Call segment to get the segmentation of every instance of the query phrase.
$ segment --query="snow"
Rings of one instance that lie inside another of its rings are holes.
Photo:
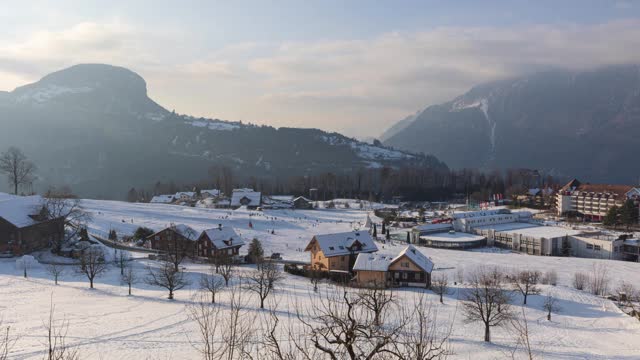
[[[257,192],[252,189],[234,189],[232,193],[231,206],[241,206],[241,200],[246,197],[249,201],[248,206],[260,206],[261,202],[261,193]]]
[[[162,203],[167,204],[173,202],[174,198],[174,195],[156,195],[158,196],[153,196],[153,197],[150,201],[150,203]]]
[[[393,260],[393,256],[388,255],[364,253],[359,253],[354,264],[353,270],[358,271],[362,270],[367,271],[387,271],[389,266]]]
[[[223,131],[228,131],[240,128],[240,126],[232,123],[225,122],[206,119],[202,119],[198,120],[186,121],[186,123],[192,126],[197,127],[205,127],[210,130]]]
[[[61,86],[53,84],[35,87],[34,87],[24,91],[16,98],[16,102],[21,103],[29,102],[42,103],[46,102],[62,95],[83,93],[87,93],[93,91],[93,88],[89,87],[76,87],[74,88]]]
[[[366,143],[353,140],[340,138],[336,136],[322,136],[322,139],[326,142],[332,145],[348,145],[353,149],[360,158],[368,160],[397,160],[414,158],[413,155],[400,151],[373,145]],[[373,168],[382,167],[382,164],[372,161],[371,161],[368,166]]]
[[[431,272],[434,266],[433,262],[425,255],[412,245],[407,246],[393,259],[391,263],[393,263],[405,256],[407,257],[426,272]]]
[[[463,242],[476,241],[484,239],[486,237],[462,232],[455,232],[451,233],[448,232],[436,233],[419,236],[423,238],[436,241],[449,242]]]
[[[235,232],[233,228],[219,226],[219,227],[208,229],[204,231],[216,249],[223,249],[231,247],[240,246],[244,245],[244,242],[240,236]]]
[[[374,252],[378,250],[370,234],[366,231],[351,231],[342,233],[322,234],[316,235],[314,237],[325,257],[330,257],[334,256],[347,255],[351,253],[350,249],[355,244],[356,240],[361,246],[360,252]]]
[[[42,198],[36,195],[23,197],[19,196],[14,196],[6,194],[0,193],[0,218],[4,219],[8,222],[19,228],[20,228],[32,225],[37,222],[28,215],[34,215],[38,213],[38,208],[42,202]]]
[[[141,283],[133,285],[133,296],[127,296],[127,288],[120,283],[119,268],[113,267],[96,281],[96,289],[89,291],[87,280],[69,267],[61,279],[59,286],[55,286],[44,264],[35,264],[29,271],[29,278],[23,278],[22,270],[16,268],[16,259],[0,259],[0,318],[17,334],[22,334],[10,357],[17,359],[43,359],[45,334],[43,326],[53,301],[56,319],[69,323],[67,343],[79,349],[82,359],[192,359],[201,357],[190,343],[198,338],[198,332],[185,307],[198,297],[198,278],[209,269],[209,265],[184,262],[185,272],[192,285],[176,292],[176,301],[166,300],[167,291]],[[622,261],[529,255],[509,252],[496,252],[489,248],[478,251],[466,251],[416,247],[434,263],[433,274],[447,274],[452,291],[444,297],[444,304],[440,304],[436,293],[420,289],[398,289],[393,292],[401,306],[410,308],[417,297],[423,295],[437,315],[439,325],[452,329],[450,344],[454,353],[448,359],[503,359],[517,346],[513,332],[507,328],[492,328],[492,344],[483,343],[483,327],[479,324],[465,322],[461,301],[466,284],[453,284],[460,269],[467,276],[480,266],[497,266],[506,270],[526,269],[558,272],[558,286],[541,285],[542,295],[553,293],[561,310],[548,322],[542,307],[545,296],[530,296],[524,308],[521,295],[514,296],[514,306],[518,312],[523,308],[529,321],[530,340],[540,359],[636,359],[640,350],[640,322],[620,311],[612,301],[570,288],[574,272],[590,273],[596,264],[606,264],[613,289],[623,280],[636,284],[640,283],[640,264]],[[93,214],[88,231],[106,235],[109,229],[115,229],[120,234],[132,234],[139,225],[159,230],[171,223],[181,223],[200,231],[218,226],[233,227],[242,239],[259,238],[267,255],[277,251],[287,260],[309,260],[310,254],[301,251],[315,234],[347,232],[366,221],[367,211],[351,209],[236,211],[151,204],[128,203],[113,201],[83,200],[82,204]],[[284,327],[296,319],[295,304],[308,305],[316,295],[308,279],[286,274],[286,278],[267,300],[266,307],[276,307]],[[242,296],[248,316],[258,326],[266,313],[259,309],[257,296],[247,293]],[[377,242],[379,256],[395,257],[407,245]],[[157,267],[158,263],[138,256],[130,263],[142,279],[148,267]],[[217,298],[224,312],[230,307],[229,291],[225,289]],[[319,294],[334,293],[341,288],[321,281]],[[252,266],[242,266],[235,269],[240,273],[252,271]],[[238,284],[237,276],[231,284]],[[520,352],[515,358],[524,358]]]

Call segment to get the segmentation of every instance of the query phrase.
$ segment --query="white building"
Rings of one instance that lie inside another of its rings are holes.
[[[575,178],[558,191],[557,195],[557,211],[558,215],[562,215],[571,212],[582,214],[589,220],[596,221],[602,221],[609,209],[615,205],[619,207],[623,205],[627,199],[640,200],[640,188],[624,185],[592,184],[583,184]]]

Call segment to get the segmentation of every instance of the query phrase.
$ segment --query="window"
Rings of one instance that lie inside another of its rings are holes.
[[[599,245],[594,245],[594,249],[595,251],[599,251],[601,250],[601,246]]]
[[[403,274],[402,272],[402,276],[404,280],[408,279],[408,273],[404,272]]]
[[[334,247],[329,247],[329,250],[334,250]]]
[[[593,245],[591,244],[586,244],[586,248],[589,249],[593,249]]]
[[[407,268],[411,267],[410,266],[409,262],[403,262],[402,265],[403,267]]]

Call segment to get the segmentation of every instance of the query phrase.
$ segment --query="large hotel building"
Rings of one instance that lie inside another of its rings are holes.
[[[608,210],[614,205],[619,207],[623,205],[627,199],[631,199],[635,201],[640,201],[640,188],[627,185],[587,184],[582,184],[578,180],[574,179],[559,190],[557,194],[557,210],[559,215],[571,212],[576,212],[582,214],[587,220],[596,221],[602,221]]]

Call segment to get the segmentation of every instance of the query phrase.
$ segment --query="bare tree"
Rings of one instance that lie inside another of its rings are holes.
[[[49,274],[54,278],[55,285],[58,285],[58,281],[60,277],[64,274],[65,270],[64,266],[59,264],[51,264],[47,265],[46,269]]]
[[[101,247],[91,246],[83,251],[80,256],[78,264],[76,268],[77,273],[85,275],[88,279],[90,283],[90,288],[94,288],[94,280],[108,270],[108,265],[105,259],[105,255]]]
[[[389,353],[402,360],[428,360],[445,359],[448,355],[452,354],[452,350],[449,344],[449,339],[452,332],[453,320],[448,329],[440,329],[437,320],[437,314],[432,312],[431,303],[426,303],[422,295],[413,307],[409,322],[402,332],[400,337],[394,342]]]
[[[375,315],[362,302],[361,298],[356,294],[351,294],[345,289],[340,296],[334,292],[322,297],[316,297],[310,306],[305,309],[297,308],[297,315],[299,322],[303,324],[306,330],[305,336],[314,348],[321,354],[331,359],[370,359],[387,351],[399,337],[408,320],[402,313],[397,313],[392,316],[385,313],[380,318],[387,318],[391,320],[383,326],[374,325]],[[305,358],[312,358],[309,354],[309,350],[298,345],[296,346]]]
[[[561,310],[557,303],[558,302],[557,298],[554,297],[553,294],[549,293],[545,298],[545,300],[543,304],[543,308],[547,313],[547,320],[551,322],[551,314],[554,313],[558,312]]]
[[[598,295],[603,296],[607,295],[609,284],[608,267],[603,262],[598,264],[594,264],[593,268],[592,273],[589,278],[589,289],[593,295]]]
[[[135,270],[131,264],[127,264],[122,272],[121,276],[121,280],[124,284],[128,285],[128,295],[132,295],[132,285],[138,282],[138,276]]]
[[[0,172],[4,173],[7,175],[9,183],[13,188],[14,194],[18,195],[18,190],[20,186],[29,185],[33,180],[36,167],[31,161],[30,162],[21,150],[15,147],[10,147],[9,149],[0,155]]]
[[[202,274],[199,284],[201,289],[210,293],[211,297],[211,303],[215,303],[216,295],[218,293],[221,291],[224,285],[224,281],[221,277],[217,276],[215,272],[215,268],[212,268],[209,274]]]
[[[379,287],[375,286],[374,287],[361,289],[357,294],[360,300],[360,304],[373,313],[373,326],[382,326],[384,322],[384,315],[388,307],[394,303],[396,299],[392,291],[388,291]]]
[[[557,272],[554,270],[548,270],[541,279],[541,284],[556,286],[557,284]]]
[[[232,262],[230,258],[229,257],[225,257],[217,266],[216,272],[217,272],[221,275],[224,280],[225,284],[225,286],[228,286],[231,279],[234,275],[235,274],[235,270]]]
[[[60,322],[56,322],[54,317],[55,307],[52,301],[50,308],[50,312],[48,320],[44,323],[44,327],[47,333],[47,344],[48,346],[46,359],[51,360],[75,360],[79,359],[79,355],[78,350],[70,347],[66,344],[66,339],[69,327],[69,323],[64,320]]]
[[[259,261],[257,265],[257,270],[249,273],[245,278],[245,288],[249,291],[256,293],[259,297],[260,301],[260,308],[264,310],[264,301],[275,288],[284,278],[283,274],[278,269],[275,263],[268,261]]]
[[[456,281],[460,284],[464,284],[465,279],[464,272],[464,267],[460,266],[456,268]]]
[[[226,359],[231,360],[241,358],[252,358],[251,339],[255,331],[253,327],[253,319],[249,318],[243,308],[244,306],[241,295],[237,288],[232,288],[229,292],[230,296],[229,303],[229,310],[221,311],[219,305],[208,303],[205,299],[188,306],[190,317],[198,325],[200,341],[192,341],[192,345],[198,350],[204,359],[210,360],[217,359]]]
[[[533,348],[530,338],[529,326],[528,325],[528,320],[526,316],[525,307],[522,307],[521,310],[522,315],[521,318],[515,317],[515,316],[510,319],[510,323],[513,330],[517,336],[517,345],[514,351],[514,355],[519,347],[522,347],[527,359],[531,360],[535,359]]]
[[[44,215],[49,219],[55,219],[62,218],[64,222],[68,237],[72,238],[79,234],[81,229],[86,227],[86,225],[91,219],[91,214],[84,209],[79,198],[75,195],[67,188],[50,188],[45,194],[42,201],[42,207]],[[52,246],[55,253],[59,253],[61,249],[62,245],[65,240],[64,238],[54,238]]]
[[[186,233],[180,233],[177,228],[173,223],[171,227],[175,233],[170,242],[169,247],[167,254],[169,260],[174,266],[176,272],[180,271],[179,270],[179,266],[185,258],[190,255],[190,250],[189,243],[175,234],[180,234],[190,239],[195,239],[197,235],[193,229],[189,228],[186,229]]]
[[[168,299],[173,300],[174,298],[174,292],[188,286],[190,283],[184,275],[184,273],[176,270],[174,264],[165,261],[158,269],[149,268],[147,277],[145,281],[148,285],[163,287],[169,291]]]
[[[435,294],[439,295],[439,299],[440,303],[443,303],[443,297],[445,294],[449,294],[449,287],[447,274],[443,273],[433,275],[431,289]]]
[[[484,341],[491,342],[490,331],[491,327],[500,326],[512,318],[512,313],[510,303],[510,293],[503,283],[504,277],[500,270],[496,268],[489,269],[485,268],[480,268],[474,273],[470,275],[471,288],[467,290],[466,298],[463,304],[467,322],[482,322],[485,327],[485,332]]]
[[[580,272],[576,272],[572,281],[573,287],[578,290],[584,290],[586,286],[589,278],[587,274]]]
[[[10,354],[18,339],[18,337],[14,336],[11,330],[11,326],[7,325],[5,326],[2,319],[0,319],[0,360],[7,360],[10,358]]]
[[[116,264],[120,270],[120,275],[123,276],[126,268],[127,268],[128,263],[131,259],[130,255],[123,250],[120,250],[116,255],[114,260]]]
[[[527,303],[527,299],[529,295],[536,295],[540,293],[540,290],[537,285],[542,274],[538,271],[526,270],[521,270],[513,275],[512,279],[511,279],[514,286],[523,296],[523,304],[526,305]]]

